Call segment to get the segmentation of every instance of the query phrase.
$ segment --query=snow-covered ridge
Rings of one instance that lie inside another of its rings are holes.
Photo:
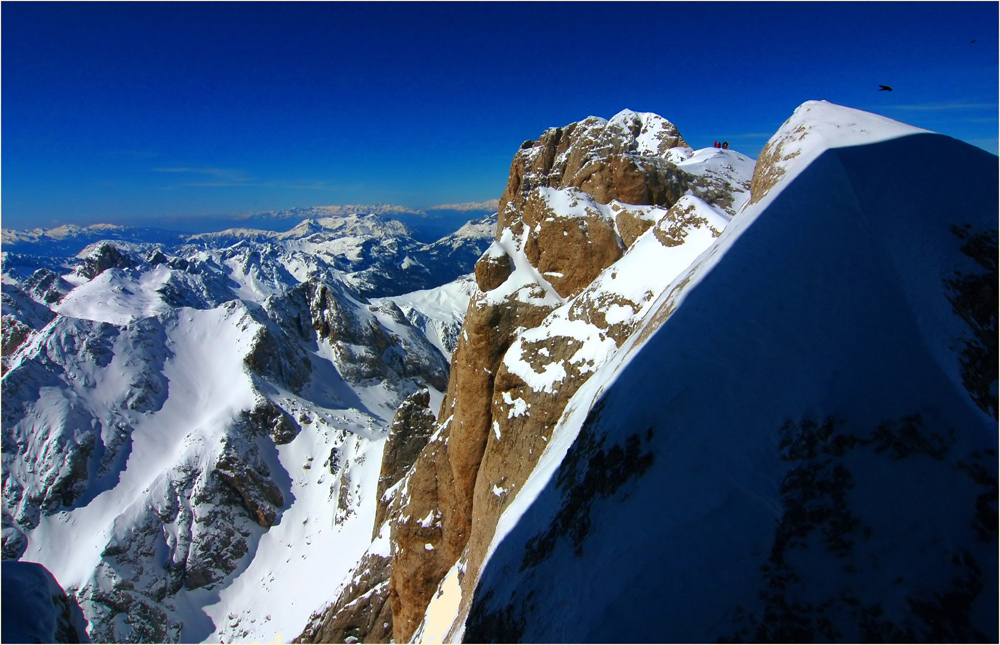
[[[879,115],[822,101],[807,101],[797,108],[769,140],[761,152],[759,165],[755,173],[755,200],[760,201],[773,185],[782,177],[789,181],[827,149],[872,144],[926,131]]]
[[[76,256],[82,259],[106,244],[136,257],[131,266],[137,266],[158,253],[176,257],[178,262],[210,262],[221,267],[232,266],[234,280],[244,286],[243,297],[255,298],[247,289],[261,289],[263,296],[289,288],[311,276],[330,275],[346,282],[366,296],[389,296],[440,286],[466,273],[487,245],[495,224],[495,216],[487,216],[468,222],[456,231],[430,244],[414,240],[407,224],[374,214],[364,215],[352,214],[305,220],[285,233],[252,229],[231,229],[213,233],[162,238],[163,232],[129,228],[116,239],[93,238],[94,231],[55,246],[43,236],[37,238],[37,244],[15,245],[16,253],[4,252],[4,271],[30,273],[39,268],[53,268],[53,258]],[[81,252],[80,245],[85,239],[87,245]]]

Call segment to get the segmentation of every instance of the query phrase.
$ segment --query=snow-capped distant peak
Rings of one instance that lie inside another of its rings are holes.
[[[332,232],[337,233],[337,237],[354,236],[375,237],[398,236],[411,236],[411,231],[406,225],[397,220],[389,219],[375,213],[363,214],[337,215],[325,217],[307,219],[285,233],[279,234],[278,239],[301,239],[317,233]]]

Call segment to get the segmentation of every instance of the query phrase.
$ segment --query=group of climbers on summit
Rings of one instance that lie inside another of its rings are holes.
[[[729,144],[727,140],[721,144],[717,141],[714,142],[714,148],[728,149]]]

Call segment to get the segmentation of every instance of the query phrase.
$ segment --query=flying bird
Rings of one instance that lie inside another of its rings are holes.
[[[879,91],[893,91],[893,88],[889,86],[880,84],[880,88]]]
[[[978,42],[977,41],[977,39],[975,39],[971,41],[970,44]]]

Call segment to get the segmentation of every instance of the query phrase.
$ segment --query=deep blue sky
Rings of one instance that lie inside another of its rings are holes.
[[[752,157],[801,102],[816,98],[875,112],[967,141],[996,154],[998,145],[998,3],[884,3],[450,3],[24,3],[2,3],[2,213],[4,228],[109,222],[157,225],[179,216],[213,216],[312,205],[387,202],[415,207],[496,198],[503,192],[512,156],[525,139],[592,114],[608,118],[624,108],[655,112],[673,121],[693,147],[706,147],[718,138]],[[894,86],[894,93],[876,91],[881,83]]]

